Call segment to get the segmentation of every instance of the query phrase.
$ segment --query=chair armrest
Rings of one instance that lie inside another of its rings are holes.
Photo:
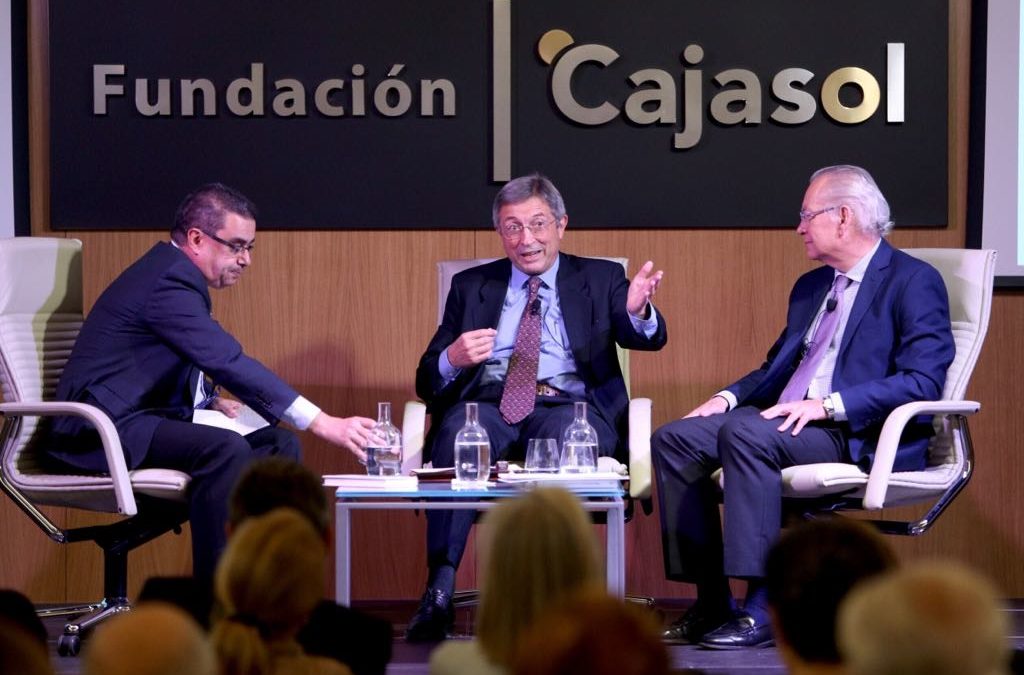
[[[62,401],[60,402],[20,402],[0,403],[0,413],[6,416],[21,417],[30,416],[34,417],[70,415],[86,419],[98,431],[107,461],[108,472],[112,481],[119,512],[127,516],[137,515],[137,508],[122,448],[117,431],[112,421],[101,409],[88,404]]]
[[[652,475],[650,442],[651,434],[651,420],[652,400],[648,398],[636,398],[629,401],[629,456],[630,496],[639,499],[648,499],[651,494]]]
[[[402,431],[403,453],[401,473],[408,476],[412,470],[422,466],[425,425],[426,405],[419,401],[408,401],[405,405],[402,422]]]
[[[896,408],[889,414],[881,430],[874,460],[870,471],[863,501],[864,509],[875,510],[883,508],[889,480],[892,472],[900,437],[907,423],[916,416],[924,414],[943,415],[970,415],[979,411],[981,405],[977,402],[962,400],[941,400],[937,401],[920,401],[907,403]]]

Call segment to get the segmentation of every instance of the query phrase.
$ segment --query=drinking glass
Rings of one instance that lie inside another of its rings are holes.
[[[566,442],[563,446],[560,458],[559,469],[562,474],[570,474],[593,473],[596,469],[596,443]]]
[[[559,454],[556,439],[550,438],[535,438],[528,441],[525,465],[526,470],[530,472],[547,473],[556,473],[559,469]]]

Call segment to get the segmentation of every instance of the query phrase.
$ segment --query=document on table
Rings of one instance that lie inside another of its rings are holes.
[[[216,410],[208,409],[198,409],[194,411],[193,423],[200,424],[232,430],[244,436],[270,425],[267,421],[248,406],[243,405],[240,409],[237,417],[232,418]]]

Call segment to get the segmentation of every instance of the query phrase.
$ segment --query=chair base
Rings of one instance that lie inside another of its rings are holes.
[[[90,611],[65,624],[63,633],[58,638],[57,651],[60,656],[76,656],[80,651],[82,638],[85,633],[93,629],[100,623],[118,614],[132,610],[128,598],[118,597],[116,598],[105,598],[97,603],[85,607],[93,607]],[[42,610],[52,615],[60,615],[56,612],[65,612],[72,608],[55,608],[50,610]]]

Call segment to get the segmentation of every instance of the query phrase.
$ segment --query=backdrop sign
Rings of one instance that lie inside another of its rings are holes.
[[[948,0],[856,0],[841,3],[801,0],[412,0],[265,2],[234,0],[80,0],[50,3],[52,226],[67,229],[166,229],[178,200],[196,185],[217,180],[236,186],[259,204],[261,228],[476,228],[489,226],[489,203],[508,178],[538,169],[550,176],[563,191],[573,226],[595,228],[793,227],[807,176],[821,165],[855,162],[871,170],[890,200],[898,224],[947,225]]]

